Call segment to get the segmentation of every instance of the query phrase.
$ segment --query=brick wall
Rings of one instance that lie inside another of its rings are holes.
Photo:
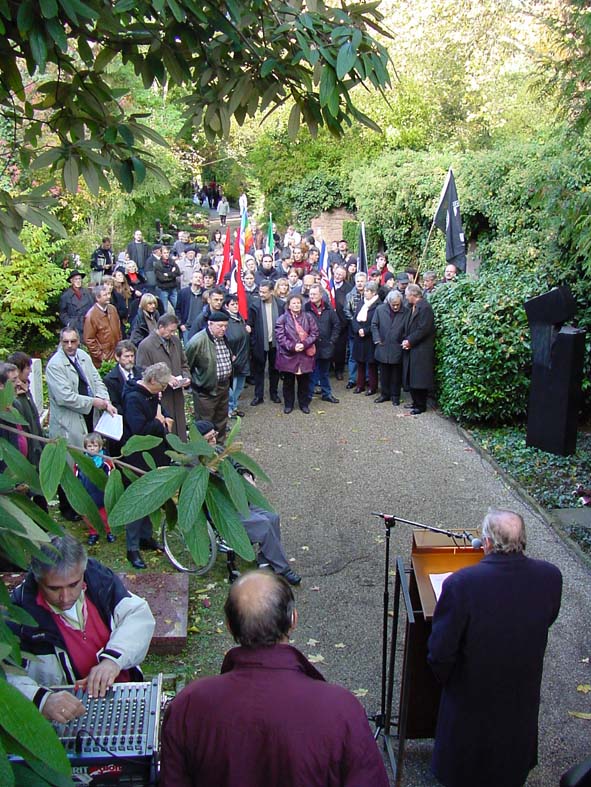
[[[311,226],[314,231],[314,236],[317,242],[325,241],[329,248],[332,241],[339,241],[342,237],[342,229],[344,221],[355,220],[356,216],[344,209],[338,209],[328,212],[324,212],[311,221]]]

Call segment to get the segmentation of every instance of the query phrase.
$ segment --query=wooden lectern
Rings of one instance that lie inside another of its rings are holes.
[[[427,662],[427,646],[436,600],[429,575],[454,571],[478,563],[484,555],[482,549],[467,545],[458,533],[457,544],[446,535],[422,530],[413,530],[413,537],[409,583],[410,596],[415,619],[413,624],[406,623],[405,649],[402,674],[401,705],[403,692],[407,693],[407,714],[404,737],[412,739],[434,737],[440,696],[440,688]],[[466,531],[472,537],[478,537],[478,531]]]

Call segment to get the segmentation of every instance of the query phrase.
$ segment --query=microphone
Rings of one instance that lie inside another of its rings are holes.
[[[478,549],[482,548],[483,544],[482,540],[479,538],[472,538],[471,541],[471,545],[473,549]]]

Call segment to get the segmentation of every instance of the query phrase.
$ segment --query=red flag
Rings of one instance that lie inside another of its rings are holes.
[[[238,254],[234,257],[235,265],[235,272],[236,290],[238,298],[239,313],[246,320],[248,317],[248,301],[242,277],[242,261],[239,246],[239,237],[238,240]]]
[[[217,284],[222,286],[224,279],[225,275],[230,272],[231,268],[230,247],[230,230],[228,227],[226,234],[224,245],[223,256],[223,263],[218,274]]]

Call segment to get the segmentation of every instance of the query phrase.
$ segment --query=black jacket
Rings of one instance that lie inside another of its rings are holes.
[[[249,334],[246,330],[246,325],[244,319],[239,315],[235,316],[231,315],[227,326],[225,337],[232,354],[235,358],[232,365],[234,375],[244,375],[248,376],[250,373],[250,338]]]
[[[316,322],[319,330],[319,335],[316,344],[317,353],[316,356],[319,359],[332,359],[334,352],[334,347],[340,332],[340,323],[335,311],[332,307],[328,306],[324,303],[320,314],[316,313],[310,301],[304,305],[304,311],[309,312]]]
[[[165,439],[167,434],[166,427],[156,418],[157,410],[160,401],[158,395],[150,393],[144,386],[138,385],[136,380],[127,380],[123,390],[123,420],[124,424],[123,443],[134,435],[149,435],[163,438],[162,443],[149,451],[157,466],[165,466],[170,464],[170,460],[165,452],[169,447]],[[150,469],[139,452],[130,455],[127,460],[135,466],[146,470]]]

